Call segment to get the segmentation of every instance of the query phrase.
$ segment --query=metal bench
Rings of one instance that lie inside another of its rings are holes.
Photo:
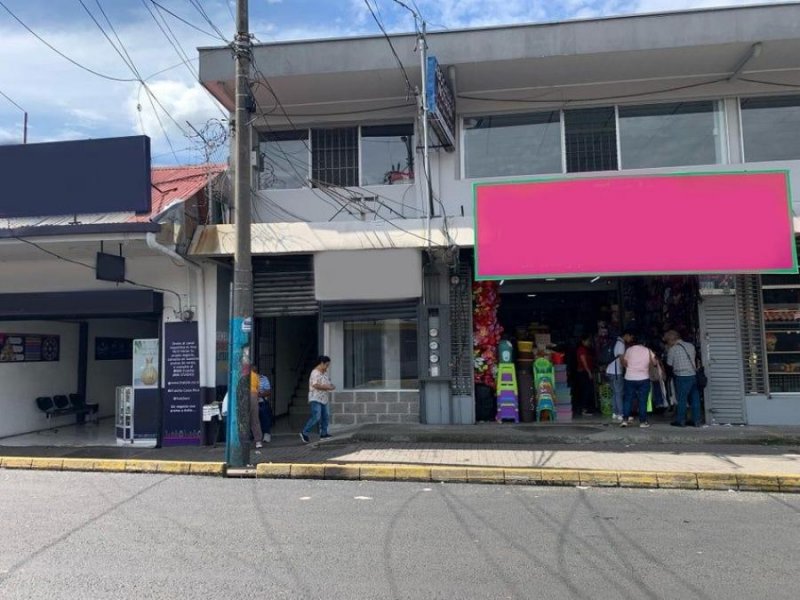
[[[91,417],[94,422],[98,422],[99,404],[87,404],[82,396],[78,394],[69,394],[69,396],[65,395],[56,395],[52,397],[37,397],[35,401],[38,409],[43,412],[48,420],[58,416],[76,415],[78,422],[84,422],[87,415]]]

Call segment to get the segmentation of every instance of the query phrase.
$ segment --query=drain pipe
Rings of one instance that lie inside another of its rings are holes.
[[[200,388],[208,387],[209,375],[206,350],[207,345],[206,334],[207,325],[206,316],[206,290],[204,273],[202,267],[174,251],[175,250],[158,242],[155,233],[149,231],[146,235],[147,246],[151,249],[190,269],[196,276],[198,288],[198,309],[196,317],[198,322],[198,351],[200,359]]]

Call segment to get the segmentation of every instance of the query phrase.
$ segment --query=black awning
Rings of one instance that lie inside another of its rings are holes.
[[[160,315],[163,310],[163,293],[147,290],[109,290],[105,291],[24,293],[0,294],[0,319],[9,320],[63,318],[85,318],[135,316],[149,316]]]

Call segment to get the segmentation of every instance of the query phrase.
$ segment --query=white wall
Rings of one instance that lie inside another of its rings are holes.
[[[7,333],[60,335],[60,348],[59,361],[46,362],[0,363],[0,437],[40,430],[53,426],[75,422],[75,416],[66,416],[47,421],[45,415],[36,406],[35,399],[40,396],[76,393],[78,382],[78,350],[79,328],[77,323],[34,321],[2,321],[0,325],[0,331]]]
[[[301,373],[297,371],[299,361],[305,348],[310,344],[316,344],[317,330],[317,323],[315,318],[295,317],[286,317],[276,319],[276,356],[275,360],[276,380],[276,414],[281,414],[287,412],[295,386],[301,376],[308,377],[309,373]],[[301,363],[298,368],[305,368]]]
[[[99,404],[100,417],[115,415],[115,387],[132,384],[132,360],[95,360],[95,341],[97,337],[115,337],[137,339],[158,337],[158,323],[129,319],[97,319],[89,321],[88,340],[87,380],[86,402]]]

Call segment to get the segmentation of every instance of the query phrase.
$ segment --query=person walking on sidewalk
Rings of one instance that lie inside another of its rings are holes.
[[[258,374],[259,379],[258,390],[259,416],[263,437],[263,442],[267,443],[271,442],[271,430],[273,422],[273,415],[271,405],[271,385],[268,377],[262,374]]]
[[[250,379],[250,419],[251,433],[257,450],[263,448],[263,434],[261,426],[259,410],[259,391],[260,379],[259,374],[255,366],[251,366]]]
[[[692,420],[689,424],[700,427],[700,395],[697,383],[696,350],[694,346],[682,340],[677,331],[671,330],[665,333],[664,339],[668,347],[667,356],[667,364],[672,368],[677,399],[677,409],[676,420],[670,424],[679,427],[683,427],[687,424],[686,419],[687,404],[690,403]]]
[[[630,339],[632,344],[627,350],[621,360],[625,372],[622,427],[626,427],[633,422],[632,413],[632,403],[637,402],[640,427],[645,428],[650,426],[647,420],[647,403],[651,385],[650,376],[650,367],[656,365],[656,360],[652,351],[642,344],[636,341],[636,337],[632,331],[627,331],[625,335],[626,339]]]
[[[623,335],[616,338],[613,348],[613,360],[606,368],[606,376],[612,389],[612,418],[616,421],[622,421],[623,417],[624,369],[621,362],[626,350],[626,346],[630,341],[629,336]]]
[[[311,373],[309,381],[309,402],[311,409],[311,416],[299,436],[304,443],[311,441],[309,435],[314,427],[319,424],[320,439],[332,437],[328,434],[330,393],[336,388],[331,382],[328,372],[331,360],[327,355],[318,357],[317,365]]]

